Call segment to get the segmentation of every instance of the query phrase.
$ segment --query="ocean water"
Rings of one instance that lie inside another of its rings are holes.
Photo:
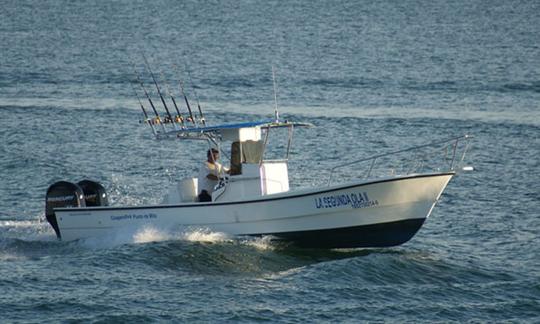
[[[124,1],[3,1],[0,12],[0,287],[0,322],[530,322],[540,322],[540,2],[536,1],[332,1]],[[274,244],[267,238],[256,239],[236,238],[205,230],[165,231],[150,227],[101,239],[59,242],[44,217],[44,195],[49,185],[58,180],[78,181],[87,177],[105,184],[113,206],[159,203],[170,181],[194,174],[205,153],[202,143],[154,141],[147,126],[139,123],[141,113],[130,84],[136,85],[132,61],[150,89],[151,78],[143,69],[143,52],[161,81],[166,78],[177,93],[179,79],[185,81],[192,104],[196,93],[210,123],[256,120],[273,115],[272,65],[276,70],[278,101],[282,117],[312,122],[317,128],[296,131],[290,166],[292,188],[321,185],[334,164],[467,133],[475,136],[466,161],[476,169],[454,177],[421,231],[405,245],[384,249],[308,250]]]

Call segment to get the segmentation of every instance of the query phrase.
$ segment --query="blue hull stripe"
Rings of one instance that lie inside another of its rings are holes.
[[[319,230],[288,232],[259,234],[255,236],[268,235],[274,236],[279,240],[289,241],[298,247],[309,248],[349,248],[372,247],[387,247],[400,245],[410,240],[418,231],[424,223],[425,217],[418,219],[411,219],[393,222],[360,226],[341,228]]]

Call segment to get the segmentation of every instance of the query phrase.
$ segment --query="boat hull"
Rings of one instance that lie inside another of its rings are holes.
[[[398,221],[359,226],[318,230],[279,233],[278,239],[293,242],[297,246],[307,248],[349,248],[372,247],[388,247],[400,245],[410,240],[418,231],[424,223],[425,218],[417,218]]]
[[[270,235],[280,240],[291,241],[301,247],[326,248],[386,247],[405,243],[415,235],[431,212],[442,192],[454,174],[453,172],[410,175],[370,181],[363,181],[321,189],[305,190],[265,196],[250,200],[232,202],[190,203],[186,204],[131,207],[60,208],[55,210],[61,240],[70,240],[107,235],[124,228],[139,228],[150,226],[166,229],[182,228],[205,229],[233,235],[246,235],[255,236]]]

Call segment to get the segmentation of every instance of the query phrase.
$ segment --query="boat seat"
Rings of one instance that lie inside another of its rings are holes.
[[[198,178],[187,178],[175,183],[170,186],[166,195],[162,203],[165,204],[173,204],[187,202],[197,202]]]
[[[263,141],[253,141],[249,140],[241,142],[237,141],[232,143],[231,148],[231,154],[230,175],[237,175],[242,174],[242,163],[259,163],[262,157],[263,153]]]

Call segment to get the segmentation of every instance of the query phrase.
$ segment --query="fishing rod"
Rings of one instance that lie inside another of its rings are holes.
[[[197,126],[195,120],[195,119],[192,112],[189,102],[184,90],[183,82],[180,80],[179,82],[181,90],[185,100],[185,102],[187,106],[190,116],[190,118],[194,126]]]
[[[184,118],[183,117],[179,109],[175,99],[170,89],[169,84],[165,82],[167,94],[169,95],[174,105],[177,115],[175,119],[176,122],[181,122],[183,128],[185,128]],[[162,70],[160,70],[161,76],[164,81],[165,79],[164,74]]]
[[[157,91],[159,95],[163,105],[165,109],[170,122],[174,123],[174,119],[173,119],[171,114],[161,92],[157,82],[152,71],[144,53],[142,53],[143,58],[145,62],[147,68],[150,73],[156,87]]]
[[[130,81],[130,85],[132,89],[135,94],[138,101],[145,117],[145,122],[148,123],[151,128],[154,135],[155,137],[156,135],[156,131],[153,125],[153,123],[150,119],[145,108],[144,107],[136,90],[132,83]]]
[[[179,81],[180,88],[186,104],[190,117],[189,117],[191,120],[194,126],[197,126],[194,118],[193,115],[188,99],[185,93],[183,83],[181,79]],[[177,72],[178,74],[178,67],[175,65],[174,65]]]
[[[132,61],[132,64],[135,74],[136,77],[148,100],[156,117],[155,122],[162,125],[163,130],[165,133],[165,128],[157,111],[157,110],[154,105],[152,100],[147,91],[145,86],[136,69]]]
[[[196,91],[189,69],[186,68],[190,81],[192,85],[193,91],[195,95],[197,103],[197,105],[200,117],[200,120],[204,126],[206,126],[206,122],[200,105],[199,98]]]

